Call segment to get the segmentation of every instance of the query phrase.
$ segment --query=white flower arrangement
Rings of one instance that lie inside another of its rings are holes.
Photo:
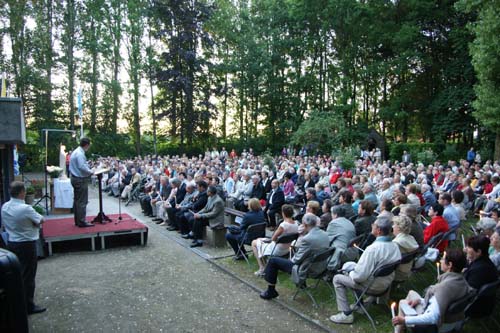
[[[47,166],[46,169],[49,175],[53,178],[58,178],[61,173],[62,173],[63,169],[61,167],[55,166]]]

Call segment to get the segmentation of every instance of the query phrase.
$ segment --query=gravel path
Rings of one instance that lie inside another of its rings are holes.
[[[143,220],[150,228],[147,247],[136,246],[115,248],[94,252],[55,253],[52,257],[40,261],[38,267],[36,297],[37,303],[48,308],[46,313],[30,316],[31,332],[196,332],[317,332],[316,328],[275,303],[261,300],[257,293],[230,276],[226,275],[190,250],[178,244],[161,228],[141,216],[137,202],[128,207],[122,207],[122,211]],[[104,196],[105,214],[118,213],[117,200]],[[97,213],[97,200],[95,191],[90,191],[89,216]]]

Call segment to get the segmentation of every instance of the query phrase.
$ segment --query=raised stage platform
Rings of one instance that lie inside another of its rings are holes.
[[[96,223],[94,227],[81,228],[74,226],[74,217],[47,219],[42,228],[42,233],[44,240],[48,247],[48,256],[52,255],[52,246],[54,242],[73,241],[85,239],[90,240],[91,249],[95,252],[96,246],[96,240],[100,240],[100,249],[105,250],[105,238],[114,238],[123,236],[136,234],[140,239],[140,244],[145,245],[147,241],[148,227],[127,214],[122,214],[122,220],[118,220],[119,214],[112,214],[107,216],[113,221],[105,224]],[[92,221],[95,216],[87,216],[87,221]]]

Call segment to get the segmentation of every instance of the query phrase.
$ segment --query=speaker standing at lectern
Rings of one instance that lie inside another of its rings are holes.
[[[73,205],[75,225],[79,227],[93,227],[94,224],[89,223],[85,220],[86,216],[86,208],[88,201],[88,185],[93,171],[89,168],[85,154],[85,153],[90,147],[90,139],[86,138],[82,138],[80,141],[80,146],[73,151],[70,158],[69,169],[71,177],[71,181],[74,191],[74,205]]]

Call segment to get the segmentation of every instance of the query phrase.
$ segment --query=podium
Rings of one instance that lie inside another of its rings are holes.
[[[99,223],[104,224],[108,222],[111,222],[111,219],[105,215],[103,211],[102,190],[102,182],[103,174],[109,171],[109,169],[100,169],[95,172],[96,177],[97,175],[98,181],[99,202],[99,212],[96,217],[92,220],[92,223]]]

